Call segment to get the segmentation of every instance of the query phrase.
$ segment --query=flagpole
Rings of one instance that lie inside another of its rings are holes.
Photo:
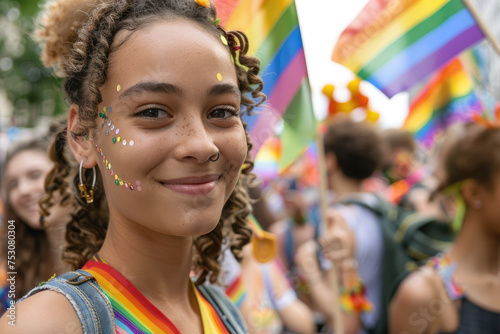
[[[485,36],[485,37],[491,44],[493,48],[500,57],[500,45],[490,30],[487,26],[486,22],[482,19],[481,15],[474,4],[469,0],[461,0],[462,2],[468,9],[476,21],[479,27]]]
[[[320,205],[323,231],[327,231],[326,221],[327,217],[327,185],[328,183],[327,178],[325,152],[323,141],[323,137],[320,131],[317,130],[316,141],[318,156],[318,162],[320,181],[319,189],[320,191]],[[333,264],[327,276],[330,280],[330,285],[332,289],[333,298],[334,302],[332,306],[332,314],[334,325],[334,330],[335,334],[344,334],[344,330],[342,313],[338,296],[339,296],[339,285],[338,274],[336,266]]]

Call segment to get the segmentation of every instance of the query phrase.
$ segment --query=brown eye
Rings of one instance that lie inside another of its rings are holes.
[[[238,112],[235,107],[229,106],[226,106],[222,107],[218,107],[211,110],[208,116],[209,119],[214,118],[227,118],[232,116],[236,116]]]

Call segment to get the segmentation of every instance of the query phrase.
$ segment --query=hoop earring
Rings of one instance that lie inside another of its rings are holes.
[[[85,199],[87,204],[89,204],[93,203],[94,197],[93,189],[94,189],[96,181],[96,176],[95,167],[96,166],[92,167],[93,173],[93,178],[92,185],[90,190],[88,190],[83,182],[82,177],[82,172],[84,159],[82,159],[82,160],[79,167],[79,183],[78,187],[80,191],[81,196]]]
[[[213,162],[217,161],[220,157],[220,153],[221,152],[217,151],[217,154],[215,158],[213,160],[211,155],[209,159],[209,160]]]

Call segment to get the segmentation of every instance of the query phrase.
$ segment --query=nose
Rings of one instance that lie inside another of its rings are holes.
[[[194,117],[184,119],[182,123],[179,124],[176,132],[177,142],[175,153],[176,158],[180,160],[191,161],[198,163],[203,163],[209,161],[210,158],[216,156],[219,151],[214,142],[214,132],[210,131],[209,127],[204,123],[202,119],[198,119]]]
[[[20,196],[24,196],[29,195],[34,192],[35,186],[35,182],[26,178],[21,178],[19,181],[18,188],[18,192]]]

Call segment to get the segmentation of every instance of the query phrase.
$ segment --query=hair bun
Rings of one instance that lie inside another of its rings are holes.
[[[86,21],[92,11],[101,0],[53,0],[47,2],[38,17],[36,23],[36,28],[34,34],[34,38],[40,45],[42,49],[41,57],[43,64],[47,67],[53,67],[59,77],[64,77],[65,62],[71,54],[71,50],[78,37],[78,31]]]

